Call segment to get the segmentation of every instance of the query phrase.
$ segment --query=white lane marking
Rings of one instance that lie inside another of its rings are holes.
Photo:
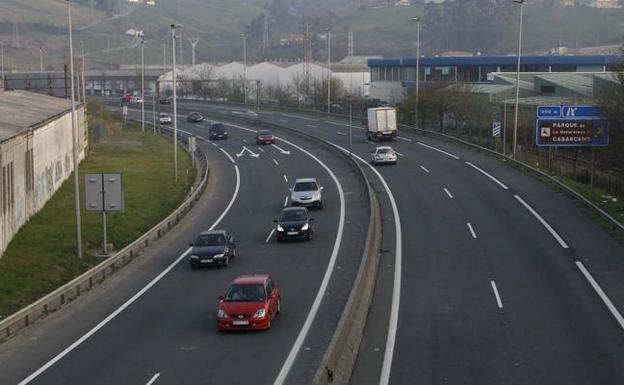
[[[237,153],[236,156],[237,158],[243,156],[245,152],[247,152],[249,153],[251,157],[258,158],[260,155],[253,152],[248,148],[245,146],[243,146],[241,152]]]
[[[346,133],[339,131],[337,131],[336,134],[346,136]]]
[[[397,139],[404,140],[402,141],[412,142],[412,139],[406,138],[407,137],[397,136]]]
[[[247,143],[247,140],[245,139],[242,140],[244,141],[242,142]]]
[[[560,235],[541,217],[535,210],[518,195],[514,195],[514,198],[520,202],[528,211],[532,213],[535,218],[542,224],[564,249],[569,248],[568,244],[564,241]]]
[[[37,370],[19,383],[18,385],[27,385],[41,374],[52,366],[88,339],[136,301],[167,274],[191,252],[190,246],[186,251],[150,282],[121,306],[90,330],[69,346]],[[234,203],[239,193],[240,187],[240,172],[238,166],[235,164],[236,178],[236,186],[232,197],[225,209],[208,230],[212,230],[217,227],[230,210]]]
[[[265,150],[260,147],[257,147],[258,150],[262,152],[265,152]]]
[[[309,124],[307,125],[306,126],[306,127],[313,128],[318,128],[318,126]]]
[[[291,152],[289,150],[285,150],[274,144],[271,144],[272,147],[275,148],[281,152],[279,153],[286,155],[290,155]]]
[[[300,119],[317,122],[318,120],[319,119],[307,118],[309,117],[298,116],[294,115],[286,114],[283,113],[282,116],[290,117],[293,118]]]
[[[508,187],[495,177],[488,173],[484,170],[475,165],[470,162],[464,162],[468,165],[483,174],[503,188],[503,189],[508,190]]]
[[[453,195],[450,192],[445,186],[444,189],[444,190],[449,197],[449,198],[453,199]]]
[[[277,121],[282,123],[286,123],[289,121],[285,119],[279,119]]]
[[[275,229],[272,229],[271,231],[265,240],[265,244],[266,242],[267,244],[273,235],[275,231]]]
[[[288,183],[288,179],[285,173],[283,176],[283,177],[286,183]]]
[[[367,140],[365,141],[371,144],[375,145],[376,143],[369,140]]]
[[[350,127],[362,130],[364,130],[364,128],[357,126],[346,124],[330,121],[325,121],[325,123],[327,123],[342,126],[346,127]]]
[[[276,166],[279,166],[279,162],[275,159],[273,159],[273,163],[274,162]]]
[[[202,128],[204,127],[200,124],[196,124],[195,127],[198,128]]]
[[[420,167],[424,172],[429,173],[431,172],[426,168],[424,166],[420,166]]]
[[[445,151],[432,146],[426,144],[421,142],[418,142],[418,144],[422,146],[436,151],[446,155],[459,161],[460,157]]]
[[[230,161],[234,164],[235,164],[235,160],[232,157],[227,151],[222,148],[219,149],[230,159]]]
[[[478,238],[477,237],[475,230],[474,231],[473,227],[470,222],[467,222],[467,227],[468,227],[471,234],[474,239]]]
[[[623,330],[624,328],[624,318],[614,305],[606,294],[590,273],[580,261],[575,261],[575,263],[585,277],[607,307],[618,323]]]
[[[212,144],[214,147],[218,147],[218,145],[214,142],[212,142]]]
[[[401,156],[399,157],[404,157],[405,155],[399,152],[395,151],[397,155]]]
[[[327,165],[314,155],[296,144],[280,139],[290,145],[298,149],[312,158],[323,167],[333,180],[337,187],[340,200],[340,216],[337,233],[329,262],[322,281],[312,305],[304,323],[273,385],[283,385],[306,338],[319,309],[326,292],[334,270],[340,247],[342,241],[345,219],[345,197],[342,185],[334,173]]]
[[[146,385],[150,385],[154,384],[156,380],[160,377],[160,373],[156,373],[146,384]]]
[[[390,200],[394,218],[395,230],[395,260],[394,264],[395,268],[389,324],[381,375],[379,385],[388,385],[389,383],[394,352],[399,316],[401,288],[402,266],[402,235],[401,222],[398,208],[393,193],[383,177],[375,168],[366,161],[353,153],[353,156],[372,170],[380,180]],[[347,149],[330,142],[335,147],[340,149],[346,153],[350,153]]]
[[[495,295],[498,307],[502,309],[503,307],[503,306],[500,295],[499,294],[495,281],[490,281],[494,294]]]
[[[286,196],[284,202],[284,206],[285,208],[288,204],[288,196]]]

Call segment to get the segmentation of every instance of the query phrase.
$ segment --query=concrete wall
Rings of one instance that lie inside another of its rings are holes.
[[[41,209],[73,171],[72,156],[72,150],[71,113],[66,113],[47,122],[41,126],[24,132],[0,143],[0,253],[3,253],[12,238],[22,226],[36,213]],[[78,136],[80,160],[84,159],[88,140],[86,122],[85,109],[81,106],[77,112]]]

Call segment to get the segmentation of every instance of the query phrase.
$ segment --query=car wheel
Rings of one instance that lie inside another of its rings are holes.
[[[191,270],[192,269],[194,270],[197,269],[197,267],[194,263],[190,263]]]
[[[276,240],[278,243],[282,243],[283,241],[281,237],[278,236],[277,235]]]

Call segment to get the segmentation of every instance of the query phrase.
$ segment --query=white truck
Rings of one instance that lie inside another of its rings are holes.
[[[392,107],[381,107],[377,108],[369,108],[368,110],[367,129],[366,136],[368,140],[376,141],[387,140],[394,140],[396,137],[398,132],[397,125],[396,109]]]

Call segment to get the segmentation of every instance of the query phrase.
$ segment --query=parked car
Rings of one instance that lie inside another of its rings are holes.
[[[172,122],[172,116],[166,113],[160,113],[159,115],[159,119],[158,119],[160,124],[171,124]]]
[[[195,268],[203,266],[228,266],[231,260],[236,257],[236,246],[234,238],[227,230],[210,230],[200,233],[195,242],[191,244],[190,258],[189,260],[191,268]]]
[[[281,294],[278,287],[269,275],[264,274],[260,275],[245,275],[237,277],[231,284],[225,296],[219,296],[219,301],[217,316],[217,328],[221,331],[246,330],[261,330],[270,329],[272,321],[281,311]]]
[[[204,117],[198,112],[190,112],[187,116],[187,122],[198,123],[198,122],[202,122],[204,121]]]
[[[266,144],[275,144],[276,142],[275,138],[271,133],[269,130],[263,129],[264,130],[259,130],[256,136],[256,143],[257,145]]]
[[[380,146],[375,148],[375,149],[371,154],[371,162],[373,165],[390,163],[391,164],[396,164],[398,160],[397,154],[392,147],[388,146]]]
[[[209,139],[213,140],[222,139],[227,139],[228,135],[228,134],[223,123],[217,123],[215,122],[210,124],[209,129]]]
[[[290,198],[291,202],[291,206],[307,206],[314,207],[318,209],[322,209],[322,193],[323,187],[319,185],[315,178],[301,178],[296,180],[294,185],[291,189],[291,194]]]
[[[288,239],[305,239],[309,241],[311,240],[314,232],[312,224],[314,220],[310,215],[306,207],[288,207],[283,209],[279,218],[274,221],[276,224],[276,238],[278,242]]]
[[[159,104],[164,105],[170,105],[172,102],[172,98],[168,97],[166,98],[160,98],[159,100]]]

